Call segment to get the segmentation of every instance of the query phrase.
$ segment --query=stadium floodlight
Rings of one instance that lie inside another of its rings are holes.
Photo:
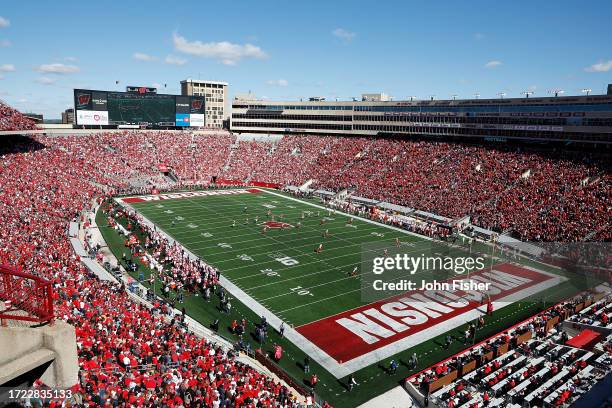
[[[506,96],[506,93],[504,92],[501,92],[497,93],[497,96],[501,97],[499,98],[502,99]]]
[[[480,93],[478,92],[474,93],[473,95],[475,99],[479,99],[480,95]]]
[[[560,89],[552,89],[548,91],[549,94],[553,94],[555,98],[556,97],[557,97],[565,92],[564,90]]]
[[[417,97],[415,96],[409,96],[409,98],[411,102],[415,100]]]
[[[456,94],[452,94],[454,95],[451,95],[452,100],[456,100],[456,99],[458,95]]]
[[[429,95],[431,101],[433,101],[434,100],[436,95]]]
[[[528,97],[534,93],[533,91],[525,91],[520,94],[525,95],[526,98],[530,98]]]
[[[585,88],[581,90],[581,92],[586,94],[588,96],[592,91],[593,90],[589,88]]]

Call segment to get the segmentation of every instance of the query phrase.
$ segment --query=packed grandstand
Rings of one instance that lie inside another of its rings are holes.
[[[172,262],[171,272],[160,279],[165,287],[178,281],[190,292],[219,285],[217,269],[201,261],[188,260],[182,250],[165,240],[155,228],[146,227],[142,219],[112,203],[114,195],[204,189],[223,179],[245,187],[256,182],[279,186],[300,186],[400,205],[457,221],[469,216],[471,225],[529,242],[609,242],[612,237],[610,198],[612,194],[609,155],[605,152],[589,152],[519,146],[499,146],[401,138],[304,135],[246,139],[221,130],[205,132],[131,130],[52,135],[39,134],[20,135],[20,131],[35,130],[35,125],[10,106],[0,103],[0,131],[12,131],[0,139],[0,265],[8,265],[53,282],[55,316],[76,328],[79,373],[73,403],[79,406],[149,406],[256,407],[343,406],[342,397],[322,398],[309,372],[298,389],[281,374],[264,371],[239,359],[240,351],[223,348],[212,339],[195,333],[182,324],[186,316],[172,312],[172,304],[161,299],[140,302],[130,295],[127,285],[100,279],[74,250],[66,230],[71,222],[86,224],[91,221],[82,211],[100,207],[108,224],[117,228],[118,219],[124,218],[147,239],[125,244],[124,251],[153,253],[151,262]],[[552,306],[510,328],[493,334],[434,365],[423,366],[420,355],[404,367],[401,384],[418,404],[452,407],[509,406],[568,406],[598,385],[611,369],[612,335],[602,336],[587,349],[569,345],[564,322],[610,329],[610,298],[599,293],[586,292]],[[93,259],[103,259],[94,244],[86,248]],[[366,379],[349,377],[347,391]],[[242,322],[243,330],[251,330],[258,322]]]

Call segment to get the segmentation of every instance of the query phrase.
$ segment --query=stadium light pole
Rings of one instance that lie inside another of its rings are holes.
[[[565,91],[561,89],[552,89],[548,91],[548,93],[554,95],[554,97],[558,97],[559,95],[564,93]]]
[[[477,92],[472,95],[476,98],[474,99],[479,99],[480,95],[481,94]]]
[[[525,91],[520,94],[525,95],[526,98],[530,98],[528,97],[534,93],[533,91]]]
[[[456,94],[452,94],[454,95],[451,95],[452,100],[456,100],[456,99],[458,95]]]
[[[499,98],[502,99],[506,96],[506,93],[504,92],[501,92],[497,93],[497,96],[501,97]]]
[[[409,96],[411,102],[415,100],[414,99],[418,98],[415,96]]]
[[[436,95],[429,95],[431,101],[433,101],[434,100]]]
[[[586,94],[586,96],[590,96],[589,95],[592,91],[593,90],[589,88],[585,88],[581,90],[581,92]]]

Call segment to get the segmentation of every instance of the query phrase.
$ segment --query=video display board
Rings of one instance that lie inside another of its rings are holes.
[[[74,89],[74,99],[77,125],[97,125],[108,126],[135,125],[147,127],[204,127],[204,114],[205,104],[203,96],[182,96],[162,94],[134,92],[118,92]]]

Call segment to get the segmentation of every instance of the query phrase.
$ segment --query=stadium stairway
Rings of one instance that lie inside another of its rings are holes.
[[[170,171],[164,176],[167,181],[172,184],[179,182],[179,178],[175,175],[173,171]]]
[[[315,180],[313,179],[308,179],[308,180],[297,188],[301,191],[306,191]]]
[[[345,200],[347,196],[351,193],[351,190],[347,188],[342,190],[337,193],[332,197],[332,201],[341,201]]]

